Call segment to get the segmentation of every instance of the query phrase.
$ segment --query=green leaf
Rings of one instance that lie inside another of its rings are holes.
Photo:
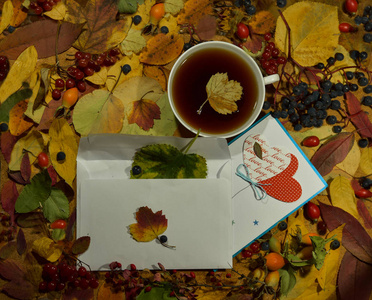
[[[67,198],[64,193],[60,190],[56,188],[52,188],[51,192],[48,198],[45,202],[43,206],[43,211],[45,218],[52,222],[59,219],[67,219],[69,216],[69,202]]]
[[[313,248],[314,249],[312,253],[315,267],[319,270],[323,266],[324,262],[327,252],[325,248],[325,245],[330,241],[335,239],[335,236],[330,237],[332,238],[325,239],[321,237],[317,236],[311,236],[310,238],[312,242]]]
[[[63,229],[53,229],[52,234],[52,239],[56,241],[63,240],[65,238],[66,234],[65,230]]]
[[[81,237],[76,240],[75,241],[72,247],[72,253],[76,255],[82,254],[83,253],[88,249],[90,244],[90,240],[91,240],[89,236],[85,236]]]
[[[292,290],[296,283],[296,279],[295,272],[292,267],[288,267],[286,268],[278,269],[280,277],[281,284],[280,282],[281,290],[281,294],[285,296],[286,295]]]
[[[286,258],[292,266],[297,267],[301,267],[313,264],[313,260],[302,260],[297,256],[293,254],[288,254],[287,253]]]
[[[30,212],[34,210],[44,203],[48,198],[51,193],[51,179],[47,170],[45,169],[40,173],[36,174],[32,179],[30,184],[26,185],[21,192],[15,204],[15,208],[16,212],[21,213],[26,213]]]
[[[119,13],[124,13],[131,14],[136,12],[137,10],[137,0],[119,0],[118,3],[118,7]]]
[[[148,292],[145,291],[145,287],[144,290],[143,288],[140,294],[135,298],[138,300],[168,300],[175,299],[175,297],[169,297],[170,292],[171,294],[171,290],[170,288],[158,287],[152,287],[152,289]]]
[[[30,98],[32,94],[32,90],[27,88],[28,89],[23,89],[16,92],[9,96],[1,106],[0,113],[0,123],[4,122],[7,123],[9,122],[9,113],[12,108],[18,103],[26,99]]]
[[[131,178],[149,179],[156,178],[206,178],[207,174],[207,166],[205,158],[196,154],[185,154],[172,145],[164,144],[156,144],[143,147],[135,153],[134,160],[132,166],[139,166],[142,170],[141,174],[137,175],[131,174]]]

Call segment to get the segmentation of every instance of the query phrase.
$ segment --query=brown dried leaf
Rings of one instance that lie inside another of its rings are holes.
[[[207,40],[211,39],[215,36],[217,28],[217,22],[215,17],[211,15],[204,15],[199,21],[196,27],[196,31],[199,37],[203,40]]]
[[[10,162],[11,154],[13,148],[17,140],[17,137],[13,136],[9,131],[2,133],[0,137],[0,145],[1,151],[7,163],[9,163]]]
[[[326,224],[328,229],[331,231],[343,224],[346,224],[343,230],[342,244],[346,249],[359,259],[367,263],[372,264],[372,239],[360,223],[351,215],[340,208],[332,206],[319,202],[320,209],[322,218]]]
[[[12,225],[14,222],[14,215],[15,203],[18,198],[19,194],[16,185],[13,180],[10,180],[6,181],[2,188],[1,193],[1,204],[3,209],[10,215]]]
[[[334,166],[343,161],[349,152],[351,148],[354,143],[354,133],[341,133],[327,140],[316,152],[311,159],[312,163],[322,176],[325,176],[333,170]]]
[[[179,24],[197,24],[198,21],[205,15],[213,15],[212,1],[206,0],[190,0],[185,3],[184,8],[180,13],[177,18],[178,25]]]
[[[26,251],[27,247],[27,245],[24,233],[22,229],[19,229],[16,240],[17,242],[17,251],[19,255],[21,255]]]
[[[0,41],[0,54],[5,55],[10,59],[16,59],[19,55],[22,52],[31,45],[34,45],[38,54],[38,58],[44,58],[54,56],[56,52],[55,47],[50,45],[55,45],[56,41],[59,22],[49,19],[44,19],[19,28],[10,35]],[[58,39],[58,54],[63,52],[70,48],[72,44],[79,35],[83,26],[66,22],[61,23]]]
[[[78,238],[74,243],[71,250],[72,250],[72,253],[76,255],[79,255],[83,253],[88,249],[90,244],[90,240],[91,240],[89,236],[85,236]]]
[[[262,48],[263,46],[264,38],[263,37],[259,35],[254,34],[250,36],[249,36],[243,44],[244,47],[248,49],[251,53],[255,53],[259,52]]]
[[[16,241],[11,241],[7,243],[0,249],[0,258],[4,260],[8,258],[12,255],[14,254],[17,249]]]
[[[25,300],[34,299],[35,293],[35,289],[33,285],[28,281],[23,279],[24,278],[18,278],[20,279],[13,280],[9,282],[2,286],[2,291],[9,295],[10,296],[19,300]]]
[[[184,43],[182,36],[175,34],[158,34],[148,40],[147,46],[139,56],[140,62],[147,64],[154,65],[164,65],[170,62],[178,57],[182,51]]]
[[[29,228],[43,225],[44,223],[44,218],[42,213],[37,213],[31,212],[33,213],[27,213],[19,214],[16,220],[17,225],[23,228]]]
[[[29,183],[30,181],[31,171],[31,167],[30,163],[29,154],[26,152],[23,157],[21,162],[20,171],[21,175],[24,180],[25,183]]]

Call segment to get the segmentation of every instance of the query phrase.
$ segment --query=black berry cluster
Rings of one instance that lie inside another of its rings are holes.
[[[235,0],[235,6],[240,7],[244,7],[245,11],[248,15],[254,15],[256,12],[256,7],[252,4],[250,0]]]
[[[371,43],[372,41],[372,7],[369,5],[367,5],[364,9],[362,15],[359,15],[355,16],[354,21],[357,26],[362,25],[365,32],[363,36],[363,41],[367,43]]]

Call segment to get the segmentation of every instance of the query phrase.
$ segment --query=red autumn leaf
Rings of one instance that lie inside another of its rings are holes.
[[[58,178],[58,174],[57,173],[52,165],[50,165],[47,169],[47,170],[52,181],[51,184],[53,187],[57,182]]]
[[[72,44],[81,32],[82,25],[65,22],[60,23],[50,19],[44,19],[19,28],[13,33],[0,41],[0,54],[4,55],[13,60],[17,58],[21,52],[31,45],[34,45],[37,51],[39,59],[56,55],[56,50],[54,46],[56,43],[57,33],[59,25],[61,23],[58,39],[58,48],[57,52],[58,54],[63,52],[70,48]]]
[[[161,114],[159,106],[155,102],[151,100],[146,99],[142,99],[137,101],[132,102],[132,108],[128,116],[128,120],[129,124],[135,123],[144,130],[147,131],[153,127],[154,123],[154,119],[160,119],[160,114]]]
[[[27,245],[24,233],[22,229],[19,229],[17,236],[17,240],[16,238],[17,244],[17,251],[19,255],[21,255],[26,251],[27,247]]]
[[[196,32],[201,39],[203,40],[207,40],[211,39],[215,36],[217,28],[217,22],[215,17],[211,15],[204,15],[199,21],[196,28]]]
[[[254,34],[251,34],[243,44],[243,46],[253,53],[256,53],[262,49],[262,43],[264,40],[264,38],[262,36]]]
[[[17,137],[13,136],[9,131],[1,134],[1,145],[0,143],[1,150],[6,161],[8,163],[10,162],[11,154],[13,148],[17,140]]]
[[[31,167],[30,163],[29,156],[28,152],[26,152],[23,157],[21,163],[20,169],[21,175],[25,182],[25,183],[29,183],[30,181],[31,171]]]
[[[2,207],[10,216],[11,223],[13,224],[15,219],[14,212],[15,207],[15,203],[19,195],[16,185],[12,180],[8,180],[4,185],[1,192],[1,201]]]
[[[370,213],[363,200],[359,199],[357,201],[357,209],[359,214],[362,218],[364,222],[364,225],[366,229],[372,229],[372,218]]]
[[[367,113],[366,112],[362,110],[361,105],[359,101],[356,97],[355,95],[350,92],[348,92],[344,95],[346,95],[346,102],[349,113],[349,118],[350,116],[351,121],[356,127],[358,129],[358,133],[363,137],[372,138],[372,124]]]
[[[139,242],[149,242],[155,239],[160,235],[166,231],[167,227],[167,221],[166,216],[162,215],[162,211],[157,211],[155,214],[150,208],[146,207],[140,207],[136,214],[137,223],[132,224],[129,226],[130,232],[135,240]]]
[[[331,172],[335,165],[341,162],[345,159],[351,148],[354,143],[354,137],[353,133],[348,133],[344,132],[346,133],[341,133],[331,138],[320,147],[316,152],[311,159],[311,161],[316,169],[317,169],[322,176],[324,176]]]
[[[331,231],[343,224],[346,224],[343,230],[342,244],[346,249],[359,259],[367,263],[372,263],[372,240],[371,238],[361,224],[350,214],[340,208],[332,206],[319,202],[319,206],[321,211],[322,218],[326,224],[328,229]]]
[[[354,300],[370,299],[371,292],[372,288],[371,282],[372,274],[372,265],[367,264],[359,260],[349,252],[346,252],[342,260],[338,274],[338,289],[340,297],[340,300]]]

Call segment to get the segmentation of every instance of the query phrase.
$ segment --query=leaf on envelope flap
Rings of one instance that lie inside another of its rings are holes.
[[[261,160],[262,158],[262,149],[260,145],[261,144],[259,144],[256,142],[255,141],[253,148],[254,152],[258,158],[259,157]]]
[[[166,217],[162,213],[162,211],[158,211],[155,213],[149,208],[146,206],[144,207],[140,207],[136,213],[136,217],[137,223],[131,224],[129,228],[131,234],[134,239],[139,242],[149,242],[155,239],[160,235],[166,231],[168,224]]]
[[[131,178],[149,179],[154,178],[206,178],[207,174],[207,166],[205,158],[196,154],[185,154],[175,147],[167,144],[155,144],[142,147],[140,150],[135,153],[134,160],[132,166],[139,166],[142,170],[139,175],[134,175],[131,171]]]

